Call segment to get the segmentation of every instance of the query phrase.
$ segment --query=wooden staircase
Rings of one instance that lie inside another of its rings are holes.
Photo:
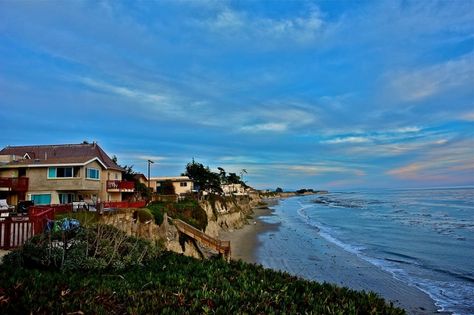
[[[216,251],[224,257],[228,262],[231,256],[231,252],[230,241],[223,241],[212,237],[206,234],[192,226],[181,220],[177,219],[172,219],[170,218],[173,224],[174,224],[178,231],[190,237],[205,246]]]

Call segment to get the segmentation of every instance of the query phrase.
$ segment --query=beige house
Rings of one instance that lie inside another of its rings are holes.
[[[91,203],[102,201],[121,201],[134,191],[134,183],[123,181],[122,176],[123,169],[119,166],[95,143],[56,145],[22,146],[8,146],[0,151],[0,199],[7,199],[8,203],[15,205],[21,200],[31,200],[38,204],[62,204],[77,201],[85,201]]]
[[[241,184],[223,184],[225,185],[221,185],[224,195],[228,196],[235,195],[240,195],[240,196],[244,195],[248,195],[246,188]]]
[[[172,181],[176,194],[180,196],[193,192],[194,187],[192,179],[186,176],[180,176],[176,177],[150,177],[150,187],[154,193],[160,193],[162,185],[166,181]]]

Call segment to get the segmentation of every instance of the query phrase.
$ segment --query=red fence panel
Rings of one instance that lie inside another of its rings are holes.
[[[141,208],[146,206],[146,201],[128,202],[126,201],[114,202],[110,201],[112,202],[102,202],[100,203],[103,208]]]
[[[8,218],[4,218],[0,223],[0,248],[5,249],[9,249],[17,247],[22,245],[29,239],[34,235],[34,231],[33,224],[28,217],[10,217]]]

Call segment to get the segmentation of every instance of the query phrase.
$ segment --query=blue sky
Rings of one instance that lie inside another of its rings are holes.
[[[133,164],[136,170],[146,172],[146,159],[153,159],[152,175],[178,175],[192,158],[213,168],[221,167],[239,173],[244,167],[248,172],[244,179],[257,188],[297,188],[336,189],[463,186],[474,185],[474,1],[285,1],[10,1],[0,0],[0,145],[78,143],[84,140],[97,141],[108,153],[117,155],[121,164]]]

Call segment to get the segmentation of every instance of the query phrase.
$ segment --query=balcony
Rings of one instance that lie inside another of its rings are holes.
[[[28,190],[28,186],[29,180],[27,177],[14,178],[0,177],[0,190],[6,191],[10,191],[25,192]]]
[[[109,180],[107,182],[107,191],[110,192],[134,192],[135,188],[135,183],[131,181],[110,180]]]

